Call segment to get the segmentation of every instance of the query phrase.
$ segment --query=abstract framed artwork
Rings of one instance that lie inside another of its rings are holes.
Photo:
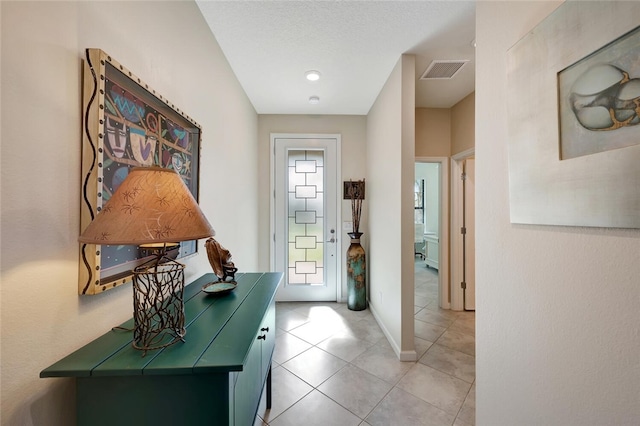
[[[100,49],[87,49],[84,64],[83,100],[81,218],[81,232],[85,229],[133,167],[155,165],[175,170],[183,180],[197,201],[199,190],[199,160],[201,137],[201,127],[110,56]],[[147,253],[135,246],[82,244],[80,251],[79,294],[92,295],[119,286],[131,280],[131,270],[148,259]],[[195,254],[197,250],[197,241],[182,242],[180,248],[169,255],[177,258]]]
[[[508,51],[508,143],[510,219],[512,223],[575,226],[640,228],[640,85],[640,28],[640,2],[565,2]]]
[[[562,160],[640,144],[640,125],[640,109],[640,26],[630,32],[558,73],[558,82],[560,133],[560,155]]]

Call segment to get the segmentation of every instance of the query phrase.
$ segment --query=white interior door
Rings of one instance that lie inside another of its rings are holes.
[[[464,166],[465,179],[464,184],[464,225],[466,229],[465,237],[464,250],[465,276],[466,288],[464,296],[464,310],[475,310],[475,213],[475,159],[466,159]]]
[[[337,166],[339,135],[272,135],[274,177],[272,181],[274,200],[272,215],[273,247],[272,253],[273,271],[284,272],[284,283],[279,289],[275,299],[281,301],[337,301],[337,278],[340,272],[337,257],[339,232],[337,228],[338,208],[338,170]]]

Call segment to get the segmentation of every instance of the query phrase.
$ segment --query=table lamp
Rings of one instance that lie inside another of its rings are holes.
[[[173,170],[153,166],[133,168],[108,201],[78,238],[79,242],[102,245],[137,245],[152,253],[154,257],[133,270],[134,328],[133,347],[144,351],[162,348],[184,340],[185,331],[184,322],[184,265],[166,256],[167,249],[176,247],[180,241],[197,240],[215,235],[214,231],[180,176]]]

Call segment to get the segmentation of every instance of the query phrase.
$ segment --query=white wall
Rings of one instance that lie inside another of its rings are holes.
[[[132,316],[132,296],[129,284],[93,297],[77,295],[80,206],[81,101],[81,60],[87,47],[101,48],[202,125],[201,185],[200,194],[202,208],[217,232],[217,237],[232,253],[240,270],[256,270],[258,261],[257,148],[257,117],[194,2],[4,2],[0,2],[1,28],[2,146],[1,169],[1,252],[2,370],[1,375],[2,425],[73,425],[75,421],[74,382],[70,379],[39,379],[38,372]],[[201,249],[201,254],[186,261],[188,281],[211,269]]]
[[[334,115],[313,116],[309,115],[259,115],[258,120],[259,166],[260,183],[258,188],[259,192],[259,225],[260,230],[259,241],[259,263],[262,270],[269,270],[269,255],[271,248],[269,213],[271,208],[270,185],[270,177],[273,172],[269,169],[271,153],[269,151],[271,133],[290,133],[341,134],[341,168],[342,180],[359,180],[365,178],[366,166],[364,159],[364,154],[366,150],[366,116]],[[342,217],[336,231],[340,242],[339,259],[345,261],[350,239],[342,229],[342,221],[351,221],[351,202],[343,200],[341,208]],[[362,245],[367,249],[367,239],[368,235],[367,224],[367,204],[365,200],[363,208],[360,231],[365,233],[362,238]],[[346,266],[342,266],[342,302],[346,301],[347,289]],[[340,182],[340,195],[342,199],[342,182]]]
[[[512,225],[509,218],[507,143],[507,50],[557,7],[559,2],[483,2],[477,2],[476,99],[476,245],[477,290],[476,339],[477,386],[477,425],[636,425],[640,423],[640,337],[638,333],[640,318],[640,230]],[[562,42],[581,42],[574,39],[566,39]]]
[[[369,216],[369,249],[367,261],[370,307],[394,349],[403,360],[415,357],[414,342],[413,305],[414,290],[413,249],[414,232],[413,225],[413,199],[415,128],[415,88],[414,84],[415,58],[410,55],[403,55],[398,62],[377,98],[367,117],[367,197]]]

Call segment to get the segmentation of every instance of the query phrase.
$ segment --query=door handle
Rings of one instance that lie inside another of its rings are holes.
[[[329,243],[334,243],[336,242],[335,235],[335,229],[332,229],[330,230],[331,236],[330,240],[325,241]]]

